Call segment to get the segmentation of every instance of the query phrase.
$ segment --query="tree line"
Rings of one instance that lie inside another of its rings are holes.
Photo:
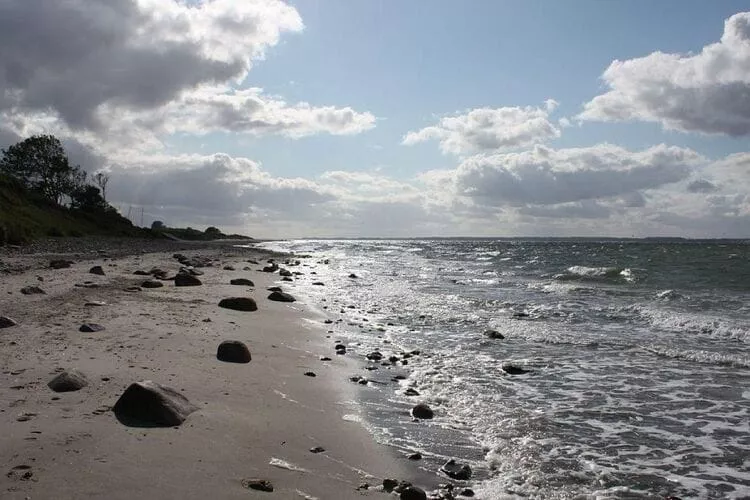
[[[35,135],[2,150],[0,161],[0,173],[13,177],[30,191],[57,205],[69,204],[70,208],[87,212],[101,212],[114,209],[106,203],[106,191],[110,176],[100,171],[90,178],[80,166],[71,164],[59,139],[52,135]]]

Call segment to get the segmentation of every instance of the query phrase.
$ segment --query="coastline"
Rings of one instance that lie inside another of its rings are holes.
[[[279,276],[257,271],[270,253],[250,248],[230,249],[220,245],[187,245],[186,256],[202,255],[220,259],[211,267],[203,268],[202,286],[178,287],[166,280],[165,287],[130,293],[122,290],[145,280],[132,272],[160,266],[172,275],[180,268],[171,251],[137,254],[132,251],[78,252],[71,268],[55,270],[48,267],[51,254],[2,255],[14,271],[3,276],[0,292],[0,314],[14,318],[18,325],[0,330],[0,424],[6,431],[0,439],[0,459],[7,472],[0,479],[3,498],[208,498],[252,498],[263,494],[243,487],[242,480],[258,478],[272,482],[276,498],[351,498],[361,496],[385,497],[376,487],[385,477],[408,481],[417,470],[393,450],[376,443],[365,428],[348,416],[355,390],[345,381],[356,360],[334,355],[321,318],[302,302],[287,304],[267,300],[267,289]],[[119,423],[110,409],[130,383],[148,379],[177,389],[199,408],[178,428],[135,428]],[[78,369],[87,375],[90,385],[77,392],[54,393],[45,385],[61,369]],[[253,355],[250,364],[224,363],[216,359],[217,344],[226,339],[245,341]],[[218,308],[219,299],[232,296],[251,296],[258,302],[258,312],[240,312]],[[81,333],[77,328],[86,321],[106,326],[103,332]],[[254,290],[229,284],[230,278],[246,277],[255,282]],[[37,285],[47,293],[22,296],[20,288]],[[87,272],[92,265],[102,265],[107,275],[98,277]],[[97,288],[75,287],[85,281],[96,283]],[[104,301],[107,305],[87,306],[92,301]],[[320,361],[320,356],[331,356],[331,362]],[[318,445],[326,451],[310,453]],[[247,263],[255,257],[261,265]],[[370,489],[357,489],[366,482]]]

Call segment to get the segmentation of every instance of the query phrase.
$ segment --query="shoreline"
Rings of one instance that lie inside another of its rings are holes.
[[[257,271],[262,266],[247,263],[248,258],[267,258],[272,252],[249,248],[228,248],[223,244],[170,242],[170,248],[187,247],[186,254],[220,257],[220,265],[203,268],[202,286],[178,287],[166,280],[163,288],[130,293],[122,290],[145,279],[131,273],[160,265],[172,275],[180,268],[169,252],[134,254],[132,249],[119,253],[106,248],[77,252],[76,262],[68,269],[52,270],[42,264],[50,256],[67,252],[35,254],[4,252],[0,258],[11,269],[0,284],[0,314],[14,318],[18,325],[0,330],[0,406],[0,421],[7,432],[0,439],[0,459],[8,472],[0,478],[0,491],[9,498],[135,498],[236,498],[252,497],[258,493],[243,487],[242,480],[256,478],[270,480],[278,498],[351,498],[361,496],[386,497],[376,488],[385,477],[404,481],[420,474],[391,448],[378,444],[361,424],[344,419],[355,393],[346,378],[356,360],[332,355],[322,318],[301,302],[286,304],[267,300],[267,289],[279,276]],[[148,379],[175,388],[200,408],[177,429],[127,428],[109,410],[130,383]],[[45,385],[59,369],[76,369],[86,373],[90,385],[77,392],[54,393]],[[217,361],[216,346],[227,339],[247,342],[253,357],[248,365]],[[258,312],[238,312],[216,307],[220,298],[246,295],[258,301]],[[101,323],[105,331],[85,334],[77,331],[81,322]],[[227,283],[238,276],[255,281],[254,291]],[[47,293],[22,296],[19,289],[36,284]],[[107,276],[88,274],[89,267],[102,264]],[[73,286],[86,280],[99,285],[95,288]],[[320,453],[309,452],[316,445],[326,449]],[[330,355],[333,361],[323,362],[318,358]],[[107,305],[85,306],[100,300]],[[357,489],[364,482],[371,489]]]

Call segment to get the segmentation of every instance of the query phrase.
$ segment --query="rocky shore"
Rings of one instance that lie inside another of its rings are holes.
[[[427,499],[427,483],[409,459],[375,443],[360,423],[347,418],[356,386],[347,380],[360,360],[343,354],[329,356],[332,339],[326,338],[325,319],[314,314],[294,291],[295,280],[315,280],[305,273],[306,262],[251,248],[235,248],[226,243],[84,239],[46,241],[26,248],[4,248],[0,253],[0,376],[0,463],[6,470],[0,478],[0,495],[4,498],[252,498],[256,497],[346,499],[364,496]],[[451,498],[449,488],[430,497]],[[446,470],[459,475],[467,473],[460,466]]]

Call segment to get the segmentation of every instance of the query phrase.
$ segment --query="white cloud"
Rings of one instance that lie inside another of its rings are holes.
[[[430,140],[438,140],[442,152],[463,155],[477,153],[499,151],[528,146],[560,136],[560,129],[549,120],[549,114],[557,107],[557,102],[549,98],[545,103],[545,108],[529,107],[480,108],[472,110],[465,114],[443,117],[437,125],[428,127],[407,133],[403,139],[403,144],[410,145]]]
[[[692,168],[704,160],[692,150],[659,145],[640,152],[633,152],[617,146],[603,144],[593,147],[556,150],[540,146],[525,152],[472,157],[461,163],[456,174],[456,182],[459,192],[481,204],[492,205],[521,205],[525,204],[550,205],[616,197],[676,182],[688,177]]]
[[[697,132],[709,134],[724,134],[737,137],[750,135],[750,12],[736,14],[725,21],[724,34],[719,42],[707,46],[698,54],[672,54],[656,52],[644,57],[623,61],[615,60],[604,73],[602,78],[610,89],[586,104],[579,119],[605,121],[636,120],[660,123],[664,128],[686,132]]]

